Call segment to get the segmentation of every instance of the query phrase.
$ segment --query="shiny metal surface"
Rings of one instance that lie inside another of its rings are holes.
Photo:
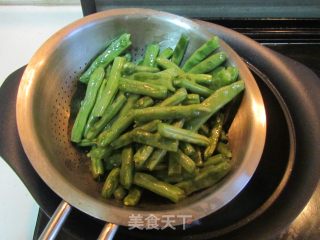
[[[159,218],[165,215],[172,215],[176,216],[187,215],[193,220],[198,219],[216,211],[234,198],[247,184],[254,172],[259,162],[264,146],[266,131],[266,119],[263,101],[256,83],[248,69],[235,52],[221,40],[221,47],[229,56],[229,63],[239,68],[241,78],[245,81],[246,89],[240,108],[231,126],[229,133],[233,156],[234,167],[231,173],[222,181],[218,185],[191,196],[177,204],[142,201],[139,206],[128,208],[115,201],[102,199],[99,194],[101,186],[93,180],[89,171],[89,162],[83,152],[81,152],[70,143],[68,132],[71,99],[77,87],[77,78],[89,61],[102,49],[107,41],[124,32],[128,32],[132,34],[134,58],[138,58],[142,53],[146,43],[151,42],[160,42],[161,48],[174,45],[182,33],[186,33],[190,38],[190,45],[186,54],[187,56],[208,39],[212,36],[205,28],[187,19],[163,12],[143,9],[122,9],[103,12],[88,16],[64,28],[51,37],[37,52],[31,60],[22,78],[17,98],[17,121],[19,133],[24,149],[32,165],[44,181],[61,197],[73,206],[90,215],[108,222],[123,225],[128,225],[129,217],[133,214],[140,214],[146,217],[152,214]],[[182,224],[183,218],[176,218],[173,225]]]
[[[102,230],[97,240],[112,240],[115,234],[118,229],[119,226],[112,223],[107,223]]]
[[[64,222],[67,218],[72,208],[67,202],[63,201],[62,201],[54,213],[47,225],[38,239],[41,240],[52,240],[56,237]]]

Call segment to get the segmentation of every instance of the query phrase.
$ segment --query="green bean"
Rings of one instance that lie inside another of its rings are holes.
[[[173,119],[190,118],[194,118],[199,116],[202,114],[206,114],[210,113],[210,109],[200,104],[193,104],[195,105],[179,106],[168,106],[164,107],[160,106],[150,107],[142,109],[139,109],[133,110],[134,119],[137,121],[148,121],[156,119],[167,120]]]
[[[77,143],[81,141],[87,121],[88,118],[94,106],[99,89],[103,80],[104,75],[105,73],[103,68],[97,68],[93,73],[90,78],[87,88],[84,100],[82,102],[81,106],[74,123],[71,134],[71,141],[72,141]]]
[[[128,75],[130,75],[136,72],[148,72],[155,73],[161,71],[156,67],[152,67],[140,65],[137,65],[131,62],[126,62],[123,67],[123,71],[122,69],[123,74]]]
[[[199,104],[200,102],[200,96],[197,94],[188,94],[187,97],[182,103],[184,105]]]
[[[95,146],[96,144],[96,140],[94,139],[91,140],[87,139],[82,139],[81,142],[78,143],[78,146],[85,147]]]
[[[99,147],[104,147],[111,143],[113,141],[118,137],[119,137],[121,133],[127,129],[133,122],[133,114],[134,113],[130,112],[125,116],[122,116],[124,117],[118,119],[118,121],[114,122],[114,123],[111,128],[107,130],[102,132],[98,137],[97,143]]]
[[[169,47],[167,48],[166,48],[162,51],[160,52],[159,57],[160,57],[164,58],[169,59],[171,58],[173,53],[173,49]]]
[[[225,68],[219,69],[219,71],[213,73],[213,80],[211,84],[210,83],[210,88],[215,90],[227,85],[228,85],[236,81],[237,80],[239,71],[238,70],[236,67],[229,67]]]
[[[160,103],[157,105],[161,107],[169,106],[173,106],[177,105],[183,101],[187,96],[188,95],[186,89],[184,88],[180,88],[172,95],[164,100]]]
[[[134,177],[134,184],[146,189],[159,195],[169,199],[175,203],[181,200],[186,197],[185,196],[184,191],[179,188],[175,186],[159,180],[152,176],[144,173],[136,173]]]
[[[127,192],[121,185],[119,186],[118,186],[116,190],[115,190],[113,194],[115,199],[120,201],[124,199],[127,194]]]
[[[164,99],[167,95],[167,88],[165,87],[154,84],[146,83],[134,80],[129,79],[121,78],[119,86],[119,89],[125,92],[133,93],[136,94],[140,94],[148,96],[159,99]]]
[[[169,151],[177,151],[178,147],[178,142],[173,140],[164,138],[160,136],[161,135],[157,133],[153,134],[142,130],[136,130],[134,134],[133,141],[139,143],[155,147]]]
[[[122,158],[120,173],[120,182],[123,187],[127,189],[129,189],[131,186],[133,180],[134,168],[133,155],[133,151],[132,147],[127,147],[122,150],[122,155],[121,160]]]
[[[196,168],[195,162],[189,157],[180,150],[176,151],[178,152],[173,152],[171,153],[177,160],[184,170],[185,170],[189,173],[194,173],[194,172]]]
[[[209,97],[202,102],[201,105],[205,106],[209,108],[210,108],[210,112],[203,115],[197,118],[189,120],[186,124],[186,128],[193,131],[198,131],[201,126],[202,125],[214,114],[233,99],[238,94],[243,91],[244,87],[244,82],[241,80],[221,88],[216,91]]]
[[[156,165],[153,171],[159,171],[166,170],[167,172],[168,167],[166,163],[160,163]],[[139,171],[150,171],[143,165],[140,169],[139,167]]]
[[[134,156],[134,160],[136,168],[140,169],[144,164],[150,156],[152,153],[154,149],[152,146],[146,145],[142,145],[137,151]]]
[[[213,82],[213,78],[212,75],[208,74],[197,74],[187,73],[185,74],[180,76],[180,78],[184,79],[184,78],[190,81],[192,81],[199,84],[209,85],[210,84]]]
[[[185,73],[174,63],[167,59],[162,57],[158,57],[156,60],[156,62],[158,65],[164,69],[169,69],[173,68],[174,69],[181,74]]]
[[[102,132],[98,137],[98,138],[97,142],[98,146],[102,147],[106,146],[120,136],[121,133],[125,130],[132,124],[133,120],[133,118],[131,110],[139,97],[138,95],[130,95],[126,103],[123,107],[120,112],[117,116],[115,120],[110,127]]]
[[[168,175],[167,171],[154,171],[153,174],[156,178],[160,180],[171,184],[175,184],[185,180],[181,174],[171,175],[173,176]],[[179,163],[178,166],[180,166]]]
[[[120,170],[119,168],[115,168],[111,170],[111,171],[107,177],[103,186],[102,191],[101,193],[102,197],[106,198],[110,198],[118,186],[119,182],[119,178]]]
[[[123,34],[117,39],[110,44],[105,51],[96,58],[89,67],[81,76],[79,80],[84,83],[88,83],[89,80],[92,73],[99,67],[100,67],[104,68],[123,52],[131,45],[130,34],[124,33],[126,34]]]
[[[115,149],[117,149],[132,143],[135,132],[135,131],[139,130],[143,130],[148,132],[152,132],[156,130],[157,130],[157,124],[161,122],[160,120],[154,120],[146,124],[140,126],[134,129],[129,132],[127,132],[122,135],[114,141],[111,143],[111,147]]]
[[[131,53],[126,53],[124,56],[124,57],[126,60],[126,62],[131,62],[132,61],[132,57]]]
[[[160,134],[162,136],[170,139],[183,141],[191,143],[202,146],[208,146],[209,142],[208,138],[202,135],[193,132],[189,130],[178,128],[168,124],[163,123],[159,123],[158,126],[158,131]]]
[[[190,143],[181,141],[179,144],[180,149],[188,156],[192,158],[195,156],[196,151],[195,149]]]
[[[222,154],[217,154],[213,156],[212,156],[205,161],[203,165],[205,167],[211,165],[217,165],[225,161],[228,161],[229,159],[229,158]]]
[[[189,43],[189,37],[185,36],[187,35],[182,34],[173,52],[172,58],[172,62],[179,66],[185,54],[187,47]]]
[[[221,113],[217,115],[215,119],[213,128],[211,130],[210,139],[209,137],[210,142],[204,152],[204,158],[206,159],[210,157],[214,152],[217,146],[218,140],[219,140],[222,129],[224,118],[223,113],[222,115]]]
[[[125,58],[121,57],[116,57],[114,60],[113,64],[111,69],[110,76],[104,89],[103,95],[102,96],[99,102],[96,102],[94,107],[92,111],[92,115],[95,117],[101,117],[107,108],[110,104],[113,98],[114,98],[118,91],[121,70],[125,62]]]
[[[185,88],[191,92],[198,94],[202,96],[206,97],[210,96],[213,92],[214,91],[210,89],[194,82],[184,79],[175,79],[173,83],[175,84],[173,85],[181,88]]]
[[[194,161],[197,167],[199,167],[203,166],[203,162],[202,155],[201,151],[199,147],[196,147],[195,150],[195,154],[193,158]]]
[[[96,137],[110,121],[121,109],[122,107],[125,103],[127,99],[126,98],[123,94],[119,94],[118,96],[113,103],[109,106],[108,107],[102,116],[100,120],[95,123],[89,130],[86,136],[87,139],[92,139]]]
[[[150,157],[145,164],[146,168],[150,171],[153,171],[154,169],[157,165],[159,163],[162,161],[167,152],[167,150],[161,149],[156,149],[151,155]]]
[[[227,157],[231,158],[232,157],[232,153],[230,149],[229,145],[221,142],[219,142],[217,146],[217,151],[222,154],[226,156]]]
[[[145,83],[159,86],[167,88],[170,91],[175,92],[176,90],[173,85],[173,80],[169,78],[161,78],[163,79],[159,79],[155,81],[156,80],[143,79],[145,80],[139,80]]]
[[[91,158],[91,172],[94,179],[99,179],[104,173],[104,167],[102,159],[96,158]]]
[[[108,156],[112,153],[112,149],[110,148],[93,147],[92,149],[91,147],[91,149],[87,155],[88,157],[93,158],[102,159]]]
[[[134,108],[143,108],[148,107],[154,105],[154,101],[151,97],[147,96],[143,97],[136,101],[135,106],[134,104]]]
[[[188,71],[190,73],[207,73],[211,71],[217,67],[221,64],[226,60],[227,56],[225,52],[219,52],[209,57],[198,64]]]
[[[141,198],[142,192],[142,190],[140,188],[136,187],[132,187],[129,191],[128,195],[125,197],[123,202],[125,206],[133,206],[137,205]]]
[[[167,175],[170,177],[174,176],[178,176],[181,175],[181,166],[177,158],[176,159],[176,155],[171,152],[169,154],[169,161]]]
[[[112,155],[104,158],[104,165],[106,170],[111,170],[116,167],[120,167],[122,159],[121,155],[120,153],[116,153]]]
[[[222,162],[221,164],[217,165],[208,166],[193,179],[191,180],[187,180],[176,184],[175,186],[176,186],[184,190],[184,192],[188,195],[196,191],[209,187],[213,185],[219,181],[230,171],[231,167],[231,165],[227,162]]]
[[[155,60],[157,57],[160,49],[159,44],[149,44],[146,49],[143,62],[142,65],[152,67],[156,66],[155,65]]]
[[[212,52],[218,48],[219,48],[219,41],[218,37],[215,36],[208,41],[195,51],[186,61],[182,68],[185,72],[187,72],[202,61],[209,56]]]

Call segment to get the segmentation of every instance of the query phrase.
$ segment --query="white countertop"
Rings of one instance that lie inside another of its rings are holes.
[[[35,51],[40,47],[43,42],[55,32],[66,25],[82,17],[82,13],[80,5],[78,6],[52,6],[48,7],[30,6],[0,6],[0,34],[1,38],[0,51],[0,86],[7,76],[14,71],[27,63]],[[0,156],[0,190],[1,194],[0,203],[0,211],[1,215],[0,222],[0,239],[6,239],[15,240],[32,239],[33,233],[38,211],[38,206],[28,191],[20,180],[8,165],[4,161]]]

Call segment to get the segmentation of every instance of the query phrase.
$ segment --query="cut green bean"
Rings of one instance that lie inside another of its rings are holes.
[[[208,136],[210,135],[210,130],[207,124],[204,124],[200,127],[199,132],[199,133],[203,135]]]
[[[78,146],[85,147],[91,147],[96,145],[97,144],[95,139],[90,140],[88,139],[82,139],[81,142],[78,143]]]
[[[209,57],[198,64],[191,69],[190,68],[189,73],[207,73],[213,70],[220,65],[226,60],[227,56],[225,52],[219,52]]]
[[[154,147],[147,145],[142,145],[137,151],[134,156],[134,160],[136,168],[140,169],[144,164],[150,156],[152,153],[154,149]]]
[[[214,152],[217,146],[220,136],[224,119],[223,114],[218,114],[215,119],[213,127],[211,131],[210,137],[209,140],[210,142],[204,152],[204,158],[206,159],[210,157]]]
[[[213,80],[213,79],[212,75],[208,74],[197,74],[187,73],[185,74],[180,76],[181,79],[185,79],[184,78],[190,81],[192,81],[199,84],[208,85],[212,84]]]
[[[202,61],[209,56],[212,52],[218,48],[219,48],[219,41],[218,37],[215,36],[208,41],[195,51],[186,61],[182,68],[185,72],[187,72]]]
[[[156,63],[161,67],[164,69],[169,69],[173,68],[174,69],[178,72],[182,74],[184,73],[176,64],[167,59],[162,57],[158,57],[156,60]]]
[[[104,113],[107,108],[110,104],[112,100],[115,96],[117,94],[120,80],[121,69],[122,69],[125,62],[125,58],[121,57],[116,57],[114,60],[111,70],[109,78],[105,87],[104,90],[103,94],[99,102],[96,102],[96,103],[92,111],[92,115],[95,117],[101,117]]]
[[[188,94],[186,98],[182,103],[184,105],[199,104],[200,102],[200,96],[197,94]]]
[[[188,195],[189,195],[194,192],[212,186],[222,179],[229,172],[231,168],[231,165],[227,162],[222,162],[221,164],[217,165],[208,166],[194,178],[194,179],[181,182],[175,185],[176,186],[184,190],[184,192]]]
[[[93,147],[92,149],[91,147],[91,149],[87,155],[88,157],[93,158],[102,159],[106,157],[110,156],[110,154],[111,154],[113,150],[110,148]]]
[[[95,123],[89,130],[86,136],[87,139],[94,139],[103,129],[110,121],[121,109],[122,107],[125,103],[127,99],[126,98],[123,94],[119,94],[119,95],[115,100],[107,109],[102,116],[100,120]]]
[[[148,96],[159,99],[163,99],[166,98],[167,94],[168,91],[166,87],[161,86],[154,84],[147,83],[139,81],[129,79],[121,78],[119,86],[119,89],[125,92],[133,93],[136,94],[140,94]]]
[[[228,85],[236,81],[237,80],[239,71],[238,70],[236,67],[229,67],[225,68],[218,69],[220,70],[212,74],[213,80],[211,84],[210,83],[210,88],[215,90],[227,85]]]
[[[184,88],[180,88],[172,95],[164,100],[160,103],[157,105],[161,107],[169,106],[173,106],[177,105],[183,101],[187,96],[188,95],[186,89]]]
[[[150,171],[153,171],[157,165],[158,164],[162,161],[167,152],[167,150],[161,149],[157,149],[155,150],[154,150],[150,157],[145,164],[147,169]]]
[[[189,130],[178,128],[168,124],[163,123],[159,123],[161,124],[158,124],[158,132],[159,132],[161,136],[171,139],[176,140],[178,140],[191,143],[202,146],[208,146],[209,142],[208,138],[202,135],[193,132]]]
[[[210,96],[213,92],[214,91],[210,89],[194,82],[184,79],[177,79],[173,82],[175,87],[185,88],[191,92],[194,93],[198,94],[202,96],[206,97]]]
[[[140,65],[137,65],[131,62],[128,62],[124,64],[123,69],[123,73],[126,75],[130,75],[137,72],[148,72],[155,73],[160,71],[157,67],[153,67]]]
[[[123,187],[127,189],[129,189],[131,186],[133,180],[134,168],[133,155],[133,151],[132,147],[127,147],[122,150],[122,154],[121,159],[122,159],[120,173],[120,182]]]
[[[217,154],[213,156],[212,156],[205,161],[203,165],[205,167],[211,165],[217,165],[225,161],[228,161],[229,159],[229,158],[222,154]]]
[[[164,58],[169,59],[171,58],[173,53],[173,49],[169,47],[167,48],[166,48],[162,51],[160,52],[159,57],[160,57]]]
[[[115,190],[113,194],[115,199],[120,201],[124,199],[126,197],[127,193],[127,192],[121,185],[119,186],[118,186],[116,190]]]
[[[170,152],[169,155],[169,161],[167,175],[170,177],[174,176],[178,176],[181,175],[182,169],[180,164],[176,156],[177,155]]]
[[[159,44],[149,44],[146,49],[143,62],[142,63],[143,67],[144,66],[154,67],[155,65],[155,60],[157,57],[160,49]]]
[[[124,33],[126,34],[123,34],[117,39],[112,42],[103,53],[98,56],[92,63],[89,67],[81,76],[79,80],[84,83],[88,83],[89,80],[92,73],[99,67],[100,67],[104,68],[123,52],[131,45],[130,34]]]
[[[99,179],[104,173],[104,167],[102,159],[98,158],[91,158],[91,172],[94,179]]]
[[[229,145],[221,142],[219,142],[217,146],[217,151],[222,154],[226,156],[227,157],[231,158],[232,157],[232,153],[230,149]]]
[[[110,198],[118,186],[119,182],[119,178],[120,170],[119,168],[115,168],[111,170],[111,171],[107,177],[102,189],[101,195],[105,198]]]
[[[202,102],[201,105],[205,106],[209,108],[210,108],[210,112],[203,115],[197,118],[189,120],[186,124],[186,128],[193,131],[198,131],[201,126],[214,114],[233,99],[236,96],[241,92],[243,91],[245,86],[243,81],[241,80],[221,88],[216,91],[209,97]]]
[[[173,52],[173,53],[171,61],[177,65],[179,66],[185,54],[187,47],[189,43],[189,37],[185,36],[187,35],[182,34]]]
[[[178,152],[171,153],[177,160],[184,170],[185,170],[189,173],[194,173],[196,168],[195,162],[189,157],[180,150],[176,151]]]
[[[160,136],[161,135],[157,133],[153,134],[142,130],[136,130],[134,134],[133,141],[139,143],[155,147],[165,150],[170,151],[177,151],[178,147],[178,141],[176,141],[169,139],[164,138]]]
[[[71,141],[75,142],[77,143],[81,141],[87,121],[88,118],[94,106],[99,89],[103,80],[104,76],[105,73],[103,68],[97,68],[92,74],[88,83],[88,84],[84,100],[82,102],[81,106],[74,123],[71,134]]]
[[[188,156],[192,158],[195,156],[196,151],[195,149],[190,143],[181,141],[179,144],[179,148]]]
[[[122,153],[116,153],[112,155],[104,158],[104,165],[106,170],[111,170],[116,167],[120,167],[122,159],[121,154]]]
[[[199,116],[202,114],[210,113],[210,109],[200,104],[193,104],[195,105],[179,106],[170,106],[164,107],[158,106],[145,108],[143,109],[139,109],[133,110],[134,119],[137,121],[143,121],[143,122],[157,119],[166,120],[177,119],[186,118],[186,119],[190,118],[194,118]]]
[[[167,171],[163,171],[163,170],[161,171],[155,171],[151,173],[156,177],[156,178],[160,180],[171,184],[175,184],[185,180],[181,174],[174,175],[170,176],[168,175]],[[178,166],[180,166],[179,164]]]
[[[115,149],[117,149],[125,146],[131,143],[132,143],[135,132],[135,131],[139,130],[143,130],[149,132],[153,132],[157,130],[157,124],[161,122],[160,120],[154,120],[150,122],[135,128],[129,132],[127,132],[122,135],[113,142],[111,143],[111,147]]]
[[[154,100],[150,97],[148,96],[144,96],[146,97],[143,97],[136,101],[135,106],[134,104],[134,108],[144,108],[152,106],[154,104]]]
[[[159,195],[169,199],[175,203],[181,200],[186,197],[185,196],[184,191],[180,189],[180,188],[162,181],[160,181],[154,177],[148,174],[142,173],[136,173],[134,177],[134,184],[146,189]]]
[[[194,161],[197,167],[199,167],[203,166],[203,162],[202,155],[201,151],[199,147],[196,147],[195,150],[195,154],[193,158]]]
[[[140,188],[136,187],[132,187],[129,191],[128,195],[125,197],[123,202],[125,206],[133,206],[137,205],[141,198],[142,192],[142,190]]]
[[[126,53],[124,56],[124,57],[126,60],[126,62],[131,62],[132,61],[132,57],[131,53]]]

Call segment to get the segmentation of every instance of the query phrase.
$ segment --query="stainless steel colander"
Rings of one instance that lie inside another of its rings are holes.
[[[187,19],[167,13],[144,9],[121,9],[102,12],[81,19],[59,31],[48,40],[34,55],[24,73],[19,89],[17,100],[17,121],[19,133],[23,147],[32,165],[47,185],[65,201],[59,206],[58,215],[65,216],[72,206],[90,215],[105,221],[120,225],[127,226],[130,214],[140,214],[144,216],[152,214],[160,218],[164,215],[191,215],[193,221],[214,212],[232,200],[247,184],[254,172],[259,162],[264,146],[266,130],[266,119],[264,106],[261,95],[254,79],[246,66],[231,48],[221,41],[221,48],[229,55],[229,64],[239,67],[240,76],[245,82],[246,90],[239,110],[229,130],[230,143],[233,153],[234,168],[231,173],[216,186],[205,190],[190,197],[177,204],[162,203],[150,201],[143,201],[136,207],[125,207],[120,203],[113,200],[106,200],[100,197],[100,185],[92,179],[89,169],[89,162],[84,153],[80,151],[70,142],[69,133],[69,124],[71,100],[78,85],[77,79],[88,63],[96,54],[102,50],[106,42],[123,33],[128,31],[132,36],[133,47],[132,52],[135,59],[142,57],[146,44],[152,42],[160,43],[161,48],[173,47],[183,32],[191,38],[186,57],[212,36],[201,26]],[[182,219],[176,219],[175,225],[182,224]]]

